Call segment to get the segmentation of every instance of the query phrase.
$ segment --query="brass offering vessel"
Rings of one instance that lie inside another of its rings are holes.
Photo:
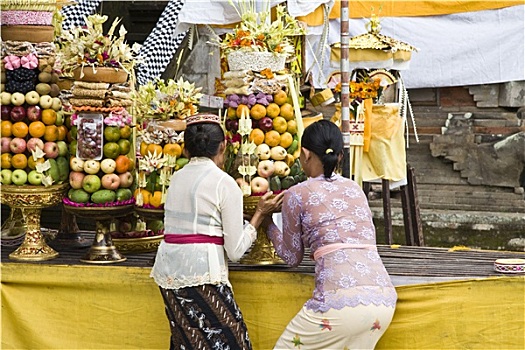
[[[138,253],[155,252],[165,235],[154,235],[156,236],[121,238],[112,238],[118,250],[124,253]],[[135,209],[136,214],[145,219],[158,220],[164,220],[164,209],[146,208],[135,206],[134,211]]]
[[[261,265],[284,264],[286,263],[276,254],[274,246],[267,236],[265,228],[259,227],[257,231],[257,237],[255,242],[249,253],[244,256],[240,261],[242,264],[253,265]],[[250,215],[254,215],[258,203],[261,197],[257,196],[249,196],[243,198],[243,213]]]
[[[90,206],[82,207],[77,207],[64,204],[64,209],[74,215],[81,217],[92,218],[96,220],[96,230],[94,239],[89,251],[80,261],[87,263],[98,264],[106,264],[122,262],[127,259],[117,249],[113,242],[110,232],[110,226],[112,221],[116,218],[123,217],[129,214],[133,209],[133,205],[112,206],[104,207],[94,207]]]
[[[40,222],[42,209],[60,204],[70,185],[66,183],[47,187],[26,185],[22,186],[12,185],[1,185],[0,198],[2,204],[9,205],[12,211],[20,209],[24,218],[26,225],[26,232],[23,243],[13,252],[8,257],[13,260],[28,261],[43,261],[55,258],[60,254],[46,243],[41,231],[41,226]]]

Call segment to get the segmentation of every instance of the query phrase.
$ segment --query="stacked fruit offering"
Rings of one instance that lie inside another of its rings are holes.
[[[248,136],[248,142],[256,148],[231,142],[229,148],[229,160],[226,164],[226,169],[236,180],[245,194],[260,195],[270,190],[277,192],[290,187],[306,178],[299,163],[299,138],[297,122],[291,98],[285,90],[286,85],[280,84],[261,83],[263,78],[255,78],[253,85],[266,88],[254,91],[247,95],[233,94],[227,95],[225,102],[227,109],[227,119],[225,123],[229,140],[242,142],[239,136],[246,133],[244,124],[246,124],[245,118],[249,118],[250,130]],[[248,169],[253,166],[252,171]]]
[[[75,151],[70,160],[70,168],[69,181],[71,188],[68,194],[68,199],[72,202],[82,206],[113,206],[133,203],[132,188],[134,181],[134,176],[132,172],[134,168],[134,153],[132,125],[132,117],[123,106],[111,107],[100,107],[100,102],[116,87],[111,84],[103,83],[75,82],[72,89],[74,98],[71,99],[75,112],[71,118],[71,143]],[[80,100],[86,105],[78,106]],[[101,93],[101,89],[106,89],[106,93]],[[118,90],[125,90],[121,86]]]
[[[62,103],[59,97],[60,90],[57,85],[58,77],[53,68],[55,61],[55,49],[52,43],[35,43],[12,41],[2,42],[4,55],[2,59],[1,86],[2,90],[0,94],[1,106],[1,184],[48,186],[67,182],[69,171],[69,148],[66,137],[68,130],[64,123],[64,117],[62,111]]]

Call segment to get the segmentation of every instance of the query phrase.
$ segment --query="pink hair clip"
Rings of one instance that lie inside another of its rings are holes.
[[[4,57],[5,69],[10,70],[14,70],[20,67],[21,63],[21,61],[19,57],[14,55],[11,55]]]
[[[31,53],[27,55],[22,57],[21,59],[21,63],[24,68],[30,69],[34,69],[38,67],[38,59],[35,54]]]

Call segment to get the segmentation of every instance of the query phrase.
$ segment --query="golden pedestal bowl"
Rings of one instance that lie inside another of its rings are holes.
[[[259,227],[257,231],[257,238],[252,248],[248,254],[243,257],[240,261],[242,264],[257,265],[286,264],[276,253],[272,243],[267,236],[265,228]],[[250,215],[254,215],[258,203],[261,197],[259,196],[249,196],[243,198],[243,213]]]
[[[163,239],[165,235],[155,235],[157,236],[152,236],[132,238],[113,238],[113,241],[118,250],[123,253],[142,253],[155,252]]]
[[[60,254],[46,244],[42,234],[40,222],[42,209],[60,204],[70,186],[67,182],[66,184],[54,185],[48,187],[27,185],[20,186],[14,185],[2,185],[0,189],[0,200],[2,204],[9,205],[12,210],[21,209],[27,228],[24,240],[20,246],[13,252],[9,256],[10,259],[24,261],[43,261],[52,259],[57,257]]]
[[[133,204],[117,206],[99,207],[86,206],[84,207],[78,207],[64,204],[64,209],[72,214],[81,217],[96,219],[96,228],[94,240],[88,252],[80,261],[87,263],[98,264],[106,264],[122,262],[126,259],[117,249],[113,242],[110,231],[110,223],[116,218],[123,217],[129,214],[133,209]]]

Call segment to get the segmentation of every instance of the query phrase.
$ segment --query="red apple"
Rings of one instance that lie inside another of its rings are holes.
[[[239,123],[237,119],[235,120],[229,119],[227,120],[225,125],[227,130],[232,131],[237,131],[239,126]]]
[[[117,174],[113,173],[109,173],[111,174],[106,174],[102,176],[101,181],[102,187],[107,189],[114,190],[118,189],[120,186],[120,178]]]
[[[263,118],[259,120],[259,127],[262,131],[266,132],[272,130],[273,128],[273,120],[269,117],[263,117]]]
[[[273,161],[269,160],[263,160],[258,163],[257,171],[258,175],[265,178],[269,178],[274,172],[274,165]]]
[[[78,171],[71,171],[69,175],[69,182],[70,186],[74,189],[80,189],[82,188],[82,184],[85,174],[85,173]]]
[[[16,153],[16,154],[25,152],[26,148],[26,142],[24,139],[20,138],[16,137],[18,138],[13,138],[10,143],[10,148],[11,152]]]
[[[1,140],[1,153],[9,153],[10,151],[10,144],[12,139],[9,137],[2,137]]]
[[[44,142],[42,139],[38,138],[30,138],[27,142],[27,149],[30,151],[36,151],[36,147],[38,147],[42,150],[44,150]]]
[[[47,158],[57,158],[59,154],[59,150],[57,145],[56,142],[47,141],[49,142],[45,142],[43,150],[45,153]]]
[[[22,106],[15,106],[11,108],[10,117],[13,122],[15,122],[22,121],[26,116],[26,109]]]
[[[252,193],[265,193],[267,192],[269,187],[269,183],[267,179],[266,179],[262,177],[258,176],[254,178],[250,182]]]
[[[12,107],[13,106],[7,105],[2,105],[0,109],[1,116],[1,120],[8,120],[10,119],[10,115]]]
[[[37,105],[33,105],[28,107],[26,112],[27,114],[28,119],[31,121],[37,121],[41,120],[41,108]]]
[[[134,178],[130,171],[123,173],[122,173],[118,175],[120,179],[120,187],[123,188],[128,188],[132,186]]]

